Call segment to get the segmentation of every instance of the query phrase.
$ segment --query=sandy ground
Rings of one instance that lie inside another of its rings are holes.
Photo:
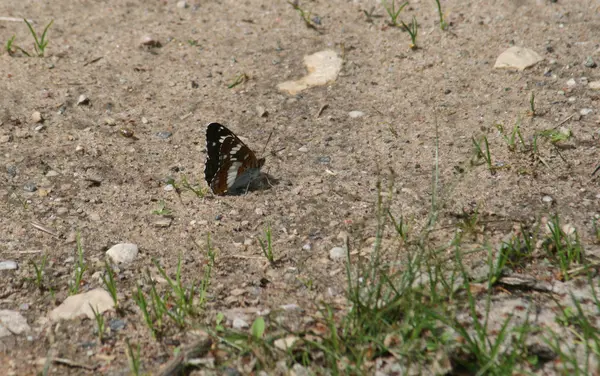
[[[440,242],[450,239],[460,218],[478,212],[483,231],[480,238],[497,242],[521,224],[532,226],[555,213],[577,230],[582,243],[591,246],[596,239],[592,220],[600,215],[600,179],[589,176],[600,162],[599,92],[589,88],[588,82],[600,79],[600,69],[584,66],[587,56],[599,62],[600,8],[595,0],[564,0],[441,1],[450,30],[439,30],[435,1],[411,1],[399,17],[407,22],[415,15],[419,24],[418,49],[410,50],[408,33],[390,25],[382,5],[373,1],[318,1],[299,4],[320,18],[316,30],[309,28],[287,2],[205,1],[178,8],[175,1],[6,1],[0,1],[0,16],[27,17],[39,31],[52,19],[45,58],[27,57],[20,52],[0,54],[0,260],[15,260],[20,269],[0,272],[0,309],[19,310],[31,327],[31,334],[3,338],[1,360],[15,376],[39,371],[50,348],[64,358],[103,364],[103,373],[128,372],[123,339],[144,344],[143,364],[150,370],[165,362],[183,334],[175,332],[159,343],[151,339],[133,302],[125,319],[128,324],[105,345],[94,344],[94,322],[86,319],[56,326],[45,320],[48,312],[67,298],[75,257],[75,234],[79,231],[88,267],[81,290],[99,287],[105,251],[118,242],[136,243],[141,251],[134,263],[119,268],[118,283],[123,298],[130,301],[137,282],[155,258],[173,275],[180,253],[186,281],[198,280],[206,261],[207,233],[217,253],[204,319],[212,320],[217,312],[243,308],[252,312],[295,303],[311,311],[320,300],[344,302],[345,276],[343,262],[329,260],[330,248],[343,245],[340,232],[347,233],[354,248],[366,248],[376,231],[377,182],[394,183],[392,213],[403,218],[415,232],[422,228],[430,214],[437,134],[439,157]],[[207,186],[203,178],[206,124],[217,121],[228,126],[262,157],[272,186],[237,197],[198,197],[188,190],[165,190],[169,179]],[[291,96],[279,91],[276,84],[305,75],[302,57],[329,48],[343,57],[344,66],[336,82]],[[529,144],[537,132],[564,126],[574,137],[555,146],[543,137],[538,138],[539,158],[526,151],[510,151],[495,124],[511,129],[520,120],[523,137]],[[531,48],[545,59],[525,72],[492,69],[497,55],[512,45]],[[32,52],[32,38],[24,23],[0,21],[0,40],[3,44],[16,34],[15,44]],[[55,294],[40,293],[32,281],[31,260],[38,262],[45,252],[49,258],[47,273]],[[485,163],[474,163],[473,138],[480,140],[486,135],[496,172],[491,174]],[[271,227],[277,267],[266,262],[257,240]],[[162,200],[171,212],[172,222],[154,213]],[[54,365],[56,374],[78,374],[86,370]],[[141,45],[145,36],[160,42],[160,48]],[[531,93],[535,93],[536,117],[528,114]],[[241,73],[249,77],[244,83],[228,88]],[[57,236],[38,230],[31,221],[51,229]],[[31,120],[36,110],[43,118],[43,124]],[[349,111],[362,111],[365,116],[350,118]],[[90,102],[77,104],[83,94]],[[374,18],[365,15],[374,6]]]

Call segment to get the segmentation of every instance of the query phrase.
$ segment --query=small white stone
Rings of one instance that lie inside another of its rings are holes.
[[[304,153],[308,152],[308,148],[305,146],[303,146],[299,148],[298,151]]]
[[[576,86],[577,84],[575,80],[576,79],[570,78],[572,79],[569,79],[566,83],[567,86],[571,88]]]
[[[87,292],[70,296],[66,299],[57,307],[48,314],[51,321],[58,321],[62,319],[68,320],[85,314],[89,319],[94,319],[95,316],[90,306],[95,308],[93,309],[100,313],[113,309],[114,303],[109,293],[101,287]]]
[[[591,114],[593,111],[592,109],[584,108],[585,109],[581,109],[580,112],[581,115],[584,116]]]
[[[33,123],[40,123],[44,120],[40,112],[39,111],[35,111],[31,116],[31,119]]]
[[[600,81],[591,81],[593,82],[589,82],[588,87],[593,90],[600,90]]]
[[[164,188],[165,191],[173,191],[174,189],[173,185],[171,184],[167,184]]]
[[[78,99],[77,104],[80,105],[88,105],[90,101],[88,97],[86,95],[82,94],[81,94]]]
[[[242,319],[238,317],[234,318],[232,325],[233,328],[239,330],[249,328],[249,324],[245,321]]]
[[[9,336],[11,334],[19,335],[26,332],[31,331],[30,327],[27,323],[27,321],[19,312],[10,310],[0,310],[0,332],[5,336],[7,332]]]
[[[105,254],[116,263],[125,263],[125,264],[133,262],[137,256],[138,252],[138,245],[131,243],[121,243],[115,245],[109,249]]]
[[[283,351],[285,351],[289,349],[292,349],[295,344],[301,338],[294,336],[290,335],[283,338],[280,338],[274,341],[274,346],[279,349]]]
[[[350,118],[357,118],[361,117],[365,115],[365,113],[361,111],[352,111],[348,113],[348,114]]]
[[[5,261],[1,261],[0,264],[0,270],[13,270],[18,269],[18,265],[15,261],[9,260]]]
[[[188,5],[186,1],[184,0],[180,0],[182,1],[178,1],[176,5],[177,7],[178,8],[183,9],[187,8]]]
[[[553,200],[551,196],[547,195],[546,195],[542,197],[542,201],[546,203],[551,203]]]
[[[77,145],[75,149],[75,152],[81,154],[85,153],[84,152],[84,147],[81,145]]]
[[[148,122],[149,122],[147,118],[143,117],[142,118],[141,120],[143,124],[148,124]]]
[[[338,260],[346,257],[346,251],[344,248],[340,247],[333,247],[329,252],[329,256],[331,260]]]
[[[256,208],[255,210],[255,214],[261,216],[265,215],[264,214],[264,213],[263,209],[259,208]]]
[[[311,249],[311,244],[309,243],[307,243],[303,245],[302,248],[305,251],[310,251]]]

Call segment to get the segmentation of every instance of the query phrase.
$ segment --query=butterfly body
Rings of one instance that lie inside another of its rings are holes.
[[[260,176],[260,170],[265,161],[264,158],[257,159],[253,151],[247,146],[232,132],[224,126],[218,123],[210,123],[206,128],[207,157],[205,165],[205,178],[213,193],[218,195],[231,194],[236,194],[245,189],[256,179]]]

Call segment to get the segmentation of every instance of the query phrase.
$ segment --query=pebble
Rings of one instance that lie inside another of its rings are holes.
[[[588,87],[593,90],[600,90],[600,81],[591,81],[593,82],[589,82]]]
[[[81,94],[78,99],[77,104],[78,105],[89,105],[90,101],[90,100],[85,94]]]
[[[166,131],[160,131],[156,133],[156,136],[161,139],[167,139],[171,137],[172,136],[172,132]]]
[[[567,86],[573,88],[571,87],[575,87],[577,84],[575,80],[576,79],[570,78],[572,79],[569,79],[566,83]]]
[[[3,135],[1,136],[0,137],[0,143],[7,143],[11,141],[12,137],[9,135]]]
[[[180,0],[182,1],[178,1],[176,5],[178,9],[184,9],[188,7],[188,5],[186,1],[184,0]]]
[[[51,170],[47,172],[45,176],[48,177],[55,177],[59,175],[59,173],[53,170]]]
[[[292,349],[295,344],[297,343],[300,338],[296,336],[290,335],[283,338],[280,338],[274,341],[274,346],[279,349],[283,351],[285,351],[289,349]]]
[[[160,219],[155,221],[154,223],[155,227],[164,228],[166,228],[170,226],[172,222],[172,219],[170,218],[162,218]]]
[[[140,39],[140,44],[145,46],[154,47],[159,47],[161,46],[160,42],[153,37],[148,35],[144,36]]]
[[[322,156],[317,158],[317,163],[322,164],[329,164],[331,160],[331,157],[327,156]]]
[[[149,122],[147,118],[143,117],[142,116],[141,120],[143,124],[148,124]]]
[[[84,148],[82,145],[77,145],[75,149],[75,152],[79,154],[83,154],[85,149]]]
[[[18,265],[15,261],[9,260],[5,260],[7,261],[1,261],[0,264],[0,270],[14,270],[18,269]]]
[[[23,186],[24,191],[29,192],[34,192],[37,190],[37,186],[35,183],[29,182]]]
[[[114,126],[116,125],[116,121],[114,119],[110,118],[105,118],[104,120],[105,124],[110,126]]]
[[[40,112],[39,111],[35,111],[31,116],[31,119],[33,123],[40,123],[44,120]]]
[[[285,311],[300,311],[301,309],[301,308],[298,304],[292,303],[288,304],[284,304],[279,307]]]
[[[494,66],[495,69],[516,69],[521,71],[529,67],[534,65],[543,60],[541,56],[531,49],[514,46],[509,48],[500,54],[497,59]]]
[[[311,249],[312,248],[310,243],[307,243],[303,245],[302,248],[305,251],[310,251]]]
[[[91,221],[97,222],[101,220],[101,218],[99,214],[95,212],[93,212],[88,215],[88,216]]]
[[[591,56],[587,56],[586,61],[584,63],[585,67],[592,68],[593,68],[597,67],[597,63],[595,62]]]
[[[10,165],[6,167],[7,173],[10,176],[8,177],[14,178],[17,174],[17,170],[16,166],[12,165]]]
[[[113,262],[118,263],[125,263],[125,264],[133,262],[136,258],[138,254],[138,245],[131,243],[121,243],[113,246],[105,253]]]
[[[340,247],[333,247],[329,252],[329,256],[331,260],[338,260],[346,257],[346,251],[344,248]]]
[[[75,318],[81,315],[85,315],[92,321],[95,317],[91,307],[99,313],[100,313],[113,309],[114,303],[109,293],[104,288],[98,288],[87,292],[67,297],[61,304],[49,313],[49,319],[54,322],[61,320],[61,319],[68,320]]]
[[[265,215],[264,214],[264,213],[263,209],[259,208],[256,208],[255,210],[255,214],[261,216]]]
[[[10,310],[0,310],[0,338],[8,336],[12,334],[17,335],[22,334],[31,330],[30,326],[27,323],[27,321],[19,312]]]
[[[234,318],[232,325],[233,328],[239,330],[249,328],[249,324],[247,322],[240,318],[236,317],[237,318]]]
[[[266,117],[268,116],[268,112],[263,106],[257,105],[256,108],[257,115],[260,117]]]
[[[172,184],[168,184],[164,187],[164,191],[172,191],[174,190],[174,186]]]
[[[118,331],[124,329],[126,325],[126,321],[125,320],[117,319],[113,319],[109,321],[109,325],[110,329],[114,331]]]
[[[554,200],[553,199],[551,196],[547,195],[546,195],[542,197],[542,201],[546,203],[550,203]]]
[[[305,146],[303,146],[299,148],[298,151],[304,153],[308,152],[308,148]]]
[[[584,116],[591,114],[593,111],[592,109],[584,108],[585,109],[581,109],[580,112],[581,115]]]
[[[277,86],[279,90],[286,92],[291,95],[295,95],[304,90],[311,87],[325,85],[335,81],[342,67],[343,59],[339,57],[335,51],[331,50],[323,50],[310,55],[304,56],[304,63],[309,73],[304,77],[295,81],[288,81],[281,83]]]
[[[365,113],[361,111],[350,111],[348,114],[350,118],[359,118],[365,115]]]

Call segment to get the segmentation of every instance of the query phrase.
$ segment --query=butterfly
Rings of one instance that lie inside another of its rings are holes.
[[[266,160],[263,158],[257,159],[254,152],[246,145],[231,131],[224,126],[218,123],[209,123],[206,129],[207,156],[205,164],[205,179],[215,195],[238,194],[243,189],[247,189],[251,182],[260,176],[260,170]]]

